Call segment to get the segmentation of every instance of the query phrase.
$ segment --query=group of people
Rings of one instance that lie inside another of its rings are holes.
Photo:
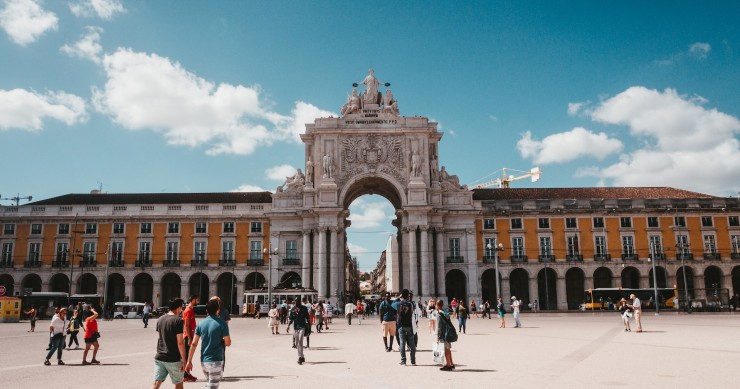
[[[630,320],[634,315],[636,326],[636,332],[642,332],[641,316],[642,314],[642,301],[634,294],[630,294],[630,302],[623,297],[617,304],[617,309],[620,315],[624,325],[624,332],[631,332]]]
[[[44,365],[49,366],[51,364],[50,360],[56,352],[58,365],[65,365],[62,356],[65,348],[70,349],[73,342],[79,349],[79,342],[77,337],[80,330],[84,332],[83,338],[85,345],[83,356],[82,365],[89,365],[101,363],[96,359],[99,346],[98,339],[100,336],[97,323],[98,313],[95,308],[91,305],[79,303],[77,306],[72,305],[68,308],[60,307],[55,310],[55,314],[52,318],[49,327],[49,340]],[[34,304],[29,311],[25,311],[31,318],[31,330],[28,332],[35,332],[35,325],[38,309]],[[93,355],[90,361],[86,360],[91,347],[93,350]],[[66,335],[70,335],[69,343],[67,346]]]

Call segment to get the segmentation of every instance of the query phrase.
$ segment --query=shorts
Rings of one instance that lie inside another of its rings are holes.
[[[96,342],[97,340],[97,339],[93,337],[94,338],[84,338],[84,342],[87,344],[92,344]]]
[[[154,373],[153,377],[155,381],[164,381],[169,374],[172,383],[176,385],[183,382],[184,376],[185,371],[180,371],[182,364],[180,361],[176,362],[168,362],[160,361],[155,359]]]
[[[390,322],[383,321],[382,324],[383,337],[391,336],[395,336],[396,332],[396,321]]]

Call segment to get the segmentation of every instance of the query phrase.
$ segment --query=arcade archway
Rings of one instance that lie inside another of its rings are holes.
[[[109,309],[117,302],[122,302],[126,300],[125,291],[125,280],[123,276],[119,273],[114,273],[109,275],[108,280],[108,300]]]
[[[136,302],[153,302],[153,280],[151,276],[147,273],[140,273],[134,278],[133,283],[133,288],[134,292],[133,301]]]
[[[533,302],[529,292],[529,274],[524,268],[516,268],[509,274],[510,294],[512,296],[516,296],[518,299],[526,304]],[[496,300],[495,298],[490,300],[491,306],[495,307]],[[502,295],[506,292],[502,290]]]
[[[500,283],[501,277],[499,273],[498,281],[497,278],[495,269],[487,269],[481,276],[481,295],[484,301],[487,300],[491,303],[495,302],[497,298],[496,292],[497,288],[497,281]],[[506,291],[502,291],[503,294]]]
[[[205,304],[209,297],[209,280],[208,276],[201,272],[192,275],[189,280],[189,296],[186,297],[189,299],[191,295],[197,295],[201,304]]]
[[[574,267],[568,270],[565,275],[566,283],[566,299],[569,310],[577,310],[582,302],[584,302],[585,282],[585,274],[582,269]]]
[[[98,288],[98,281],[96,276],[90,273],[84,273],[80,278],[78,282],[78,293],[83,294],[97,294]]]
[[[740,266],[735,266],[732,270],[731,276],[732,278],[732,294],[740,294]]]
[[[176,298],[181,298],[185,301],[188,301],[188,296],[181,296],[181,280],[180,276],[175,273],[168,273],[162,277],[161,284],[161,298],[160,305],[166,305],[170,301]]]
[[[660,266],[656,266],[656,270],[657,288],[666,288],[668,284],[667,281],[667,272],[664,268]],[[654,282],[653,274],[653,270],[651,268],[648,273],[649,285],[650,288],[653,288]]]
[[[12,276],[8,274],[3,274],[1,275],[0,276],[0,285],[4,286],[6,291],[5,292],[5,296],[13,296],[15,291],[14,284],[14,280]]]
[[[548,267],[541,269],[538,273],[538,283],[539,305],[542,310],[557,310],[557,290],[556,285],[557,275],[554,269]]]
[[[52,276],[49,282],[49,290],[52,292],[64,292],[66,293],[70,291],[69,287],[70,285],[68,276],[62,273],[57,273]]]
[[[605,267],[600,267],[595,270],[593,275],[594,283],[594,288],[611,288],[612,286],[613,273],[609,268]]]
[[[723,276],[722,272],[720,268],[716,266],[710,266],[705,269],[704,274],[704,288],[707,289],[707,293],[711,289],[717,289],[722,288],[722,280]]]
[[[231,313],[235,311],[231,308],[238,302],[236,289],[237,285],[237,281],[236,277],[233,273],[229,272],[225,272],[220,275],[216,280],[217,286],[217,294],[221,299],[222,302]]]
[[[453,269],[448,272],[445,277],[445,285],[446,287],[445,294],[447,298],[447,306],[449,303],[454,298],[465,300],[467,299],[467,277],[461,270],[457,269]]]
[[[245,289],[257,289],[262,288],[267,286],[265,276],[258,272],[253,272],[248,274],[245,280]]]
[[[300,288],[302,285],[302,281],[300,276],[295,272],[286,272],[281,278],[280,282],[276,287],[285,288]]]
[[[40,277],[36,274],[27,274],[23,279],[21,283],[22,286],[21,295],[25,295],[26,291],[30,289],[34,292],[41,292],[42,282]]]
[[[689,298],[696,298],[695,292],[694,279],[694,274],[693,269],[687,266],[683,266],[677,270],[676,275],[677,291],[680,297],[680,301],[686,301],[685,291],[688,290]],[[686,282],[684,284],[684,271],[685,273]]]

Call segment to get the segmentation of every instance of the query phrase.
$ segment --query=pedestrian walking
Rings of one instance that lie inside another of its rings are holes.
[[[314,311],[314,320],[316,324],[316,327],[317,333],[320,333],[323,327],[323,323],[324,307],[320,299],[313,307]]]
[[[474,300],[473,298],[470,304],[469,318],[473,318],[471,317],[474,316],[477,318],[479,317],[477,307],[475,298]]]
[[[307,307],[304,304],[296,303],[289,315],[289,321],[293,324],[294,330],[293,336],[294,346],[297,350],[298,356],[297,364],[302,365],[305,361],[303,342],[305,335],[311,331],[311,325],[309,321],[309,315]],[[302,301],[307,304],[307,299],[305,296]]]
[[[430,299],[428,303],[427,308],[428,329],[430,334],[436,333],[436,329],[437,323],[436,324],[438,314],[436,308],[436,303],[434,299]]]
[[[362,321],[365,317],[365,307],[362,301],[361,300],[357,300],[356,305],[356,310],[355,310],[358,321],[358,324],[361,325]]]
[[[279,334],[279,329],[278,327],[280,323],[279,320],[279,310],[276,305],[277,304],[273,304],[268,314],[268,326],[271,330],[272,335]]]
[[[632,316],[633,309],[627,304],[627,299],[622,298],[619,302],[617,308],[621,315],[621,318],[625,327],[624,332],[630,332],[631,330],[629,321]]]
[[[466,323],[469,316],[464,300],[460,300],[458,305],[456,314],[458,321],[458,331],[463,334],[466,333]]]
[[[50,323],[49,332],[51,340],[51,347],[45,358],[44,364],[47,366],[51,365],[50,359],[56,350],[57,356],[57,361],[58,365],[64,365],[62,358],[62,354],[65,347],[65,320],[67,309],[62,307],[57,310]]]
[[[437,335],[437,343],[444,348],[445,364],[440,370],[445,371],[449,371],[455,369],[454,361],[452,360],[451,343],[446,337],[451,326],[451,332],[454,332],[454,327],[448,315],[444,310],[444,303],[440,298],[436,304],[438,314],[437,327],[436,331]]]
[[[347,320],[348,325],[351,325],[352,320],[352,316],[354,313],[355,309],[355,305],[350,301],[345,306],[345,316]]]
[[[484,319],[487,315],[490,321],[491,318],[490,309],[490,304],[488,300],[486,299],[483,304],[483,317]]]
[[[520,309],[521,304],[519,300],[516,299],[516,296],[512,296],[511,299],[512,303],[511,304],[512,311],[515,322],[515,327],[513,328],[519,328],[521,327],[521,323],[519,319]]]
[[[156,330],[158,333],[158,339],[154,361],[154,380],[153,389],[158,389],[162,384],[168,375],[177,389],[183,389],[184,376],[186,368],[186,360],[184,336],[184,322],[180,315],[182,313],[185,302],[179,297],[168,302],[169,312],[158,319],[156,325]]]
[[[379,313],[382,329],[384,344],[387,352],[392,352],[393,338],[396,333],[396,328],[397,312],[391,301],[391,294],[386,292],[385,300],[379,305]]]
[[[505,313],[505,308],[501,297],[498,297],[497,302],[497,307],[496,307],[499,319],[500,319],[500,324],[499,328],[505,328],[505,317],[504,319]]]
[[[334,313],[334,309],[332,305],[330,300],[327,300],[324,306],[325,310],[324,315],[324,329],[328,330],[329,328],[329,324],[331,324],[331,320]]]
[[[149,302],[146,302],[144,307],[143,309],[143,313],[142,320],[144,324],[144,328],[147,328],[152,309],[152,307]]]
[[[98,314],[94,307],[88,305],[87,309],[91,314],[85,319],[85,323],[84,327],[85,331],[84,335],[85,349],[83,353],[83,358],[82,365],[101,364],[96,358],[99,347],[99,343],[98,340],[100,336],[98,329],[98,324],[96,320],[98,316]],[[93,355],[90,362],[87,361],[87,356],[91,346],[93,349]]]
[[[631,294],[630,299],[632,300],[632,304],[630,306],[633,310],[636,324],[637,328],[636,327],[636,332],[640,333],[643,331],[642,328],[641,321],[642,305],[640,300],[635,294]]]
[[[68,344],[67,348],[70,349],[74,341],[77,349],[79,349],[79,345],[78,336],[79,331],[82,326],[82,321],[80,313],[75,309],[69,321],[67,328],[67,332],[70,336],[69,344]]]
[[[207,383],[206,388],[218,388],[223,374],[223,368],[225,357],[225,348],[231,346],[231,340],[228,326],[219,316],[221,301],[219,297],[212,297],[206,304],[207,317],[199,322],[196,327],[194,337],[188,357],[186,368],[187,373],[192,371],[192,360],[198,344],[202,338],[200,361]]]
[[[36,305],[34,304],[30,306],[32,308],[28,311],[24,311],[25,314],[29,315],[30,323],[30,331],[27,332],[35,332],[35,327],[37,316],[38,311]]]
[[[401,297],[397,307],[397,319],[396,323],[400,340],[400,352],[401,358],[400,365],[405,366],[407,361],[406,352],[407,345],[410,350],[410,361],[412,365],[416,365],[416,343],[414,335],[414,314],[415,308],[410,299],[410,291],[407,289],[403,289],[401,293]]]
[[[199,297],[194,294],[189,297],[187,306],[182,313],[183,325],[183,337],[185,349],[185,356],[189,355],[190,350],[195,333],[195,329],[197,324],[194,311],[195,306],[199,304]],[[197,378],[193,376],[190,372],[185,371],[183,380],[187,382],[196,382]]]
[[[259,301],[258,301],[256,302],[255,303],[255,313],[254,318],[256,319],[260,319],[260,313],[261,307]]]

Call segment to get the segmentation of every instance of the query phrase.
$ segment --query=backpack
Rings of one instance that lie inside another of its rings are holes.
[[[443,335],[445,342],[452,343],[458,341],[458,336],[457,332],[454,327],[454,326],[446,315],[442,314],[440,316],[444,318],[445,324]]]
[[[401,327],[411,327],[413,324],[413,311],[414,309],[412,304],[408,302],[403,303],[399,304],[398,313],[398,322]]]

